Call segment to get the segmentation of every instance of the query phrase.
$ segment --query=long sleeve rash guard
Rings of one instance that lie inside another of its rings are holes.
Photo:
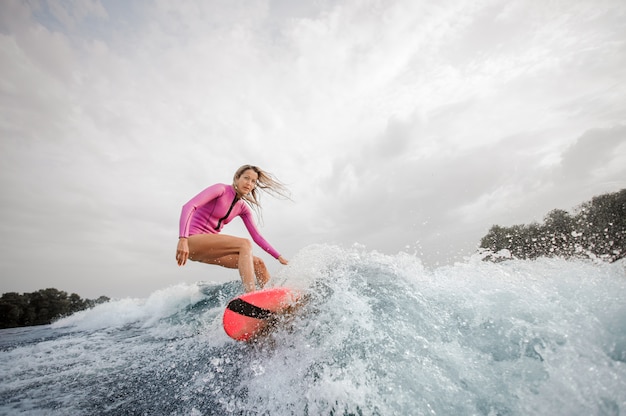
[[[180,219],[179,232],[179,237],[186,237],[197,234],[218,234],[224,226],[237,216],[241,217],[250,235],[255,243],[269,254],[278,259],[280,255],[261,235],[256,227],[250,207],[242,199],[236,200],[237,194],[232,186],[224,184],[215,184],[202,191],[183,206]]]

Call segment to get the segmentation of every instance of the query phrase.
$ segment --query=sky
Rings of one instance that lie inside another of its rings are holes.
[[[432,268],[464,260],[477,250],[480,240],[494,224],[505,226],[540,221],[554,208],[571,211],[594,196],[626,189],[626,3],[622,0],[488,1],[365,0],[300,2],[285,0],[100,0],[28,1],[2,0],[0,10],[0,292],[29,292],[52,287],[85,297],[146,297],[152,292],[183,282],[236,280],[237,271],[195,263],[179,268],[175,259],[181,205],[213,183],[231,183],[236,168],[252,163],[274,174],[291,189],[291,201],[264,196],[260,232],[288,260],[312,244],[356,246],[385,254],[410,253]],[[284,267],[256,246],[255,251],[275,274]],[[223,233],[247,236],[239,218],[228,224]]]

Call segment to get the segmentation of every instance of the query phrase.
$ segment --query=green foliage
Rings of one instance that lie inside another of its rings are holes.
[[[595,197],[579,206],[573,216],[563,210],[555,209],[546,215],[543,224],[517,225],[506,227],[494,225],[481,240],[480,248],[494,254],[507,249],[512,258],[530,259],[542,256],[581,257],[589,257],[598,258],[612,262],[626,256],[626,188],[618,192]],[[501,257],[490,255],[486,259],[495,260]]]
[[[73,293],[69,296],[66,292],[51,288],[40,290],[36,292],[20,294],[14,292],[4,293],[0,298],[0,329],[7,328],[37,325],[48,324],[57,319],[94,306],[99,303],[109,302],[109,298],[102,296],[96,300],[82,299],[77,294]]]

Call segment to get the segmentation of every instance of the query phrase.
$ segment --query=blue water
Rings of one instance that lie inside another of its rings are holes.
[[[243,288],[238,282],[215,285],[205,283],[176,285],[156,292],[145,299],[119,299],[79,313],[47,326],[0,331],[0,414],[63,415],[601,415],[626,415],[626,262],[612,264],[556,259],[486,263],[477,256],[452,266],[430,269],[423,267],[419,259],[407,253],[389,256],[356,247],[312,246],[301,251],[274,279],[274,284],[300,288],[310,295],[310,301],[270,336],[254,344],[237,343],[226,336],[221,326],[221,315],[226,302]]]

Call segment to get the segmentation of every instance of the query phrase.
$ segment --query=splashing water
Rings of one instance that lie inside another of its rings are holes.
[[[248,415],[526,415],[530,414],[617,415],[626,409],[626,277],[625,262],[610,264],[552,259],[490,263],[476,257],[455,265],[429,270],[416,258],[407,254],[388,256],[356,247],[348,249],[322,245],[305,248],[275,280],[274,285],[295,287],[307,292],[308,302],[266,338],[254,343],[238,343],[225,336],[220,317],[228,300],[242,291],[241,283],[178,285],[156,292],[146,299],[121,299],[75,314],[50,326],[0,330],[0,414],[92,415],[97,414]]]

